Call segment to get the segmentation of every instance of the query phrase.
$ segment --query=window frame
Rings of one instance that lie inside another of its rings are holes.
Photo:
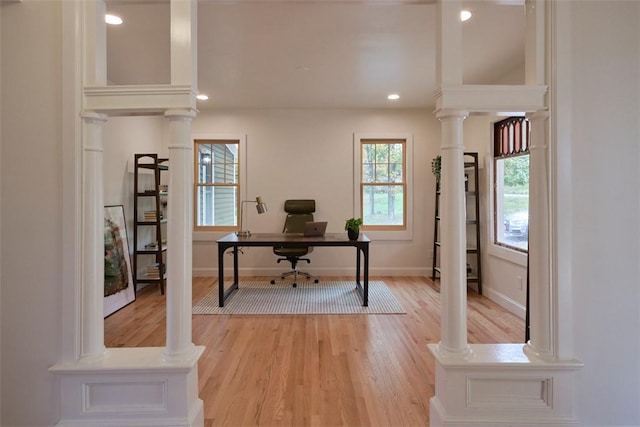
[[[499,212],[498,205],[499,201],[498,196],[499,185],[498,180],[498,162],[505,159],[529,156],[530,160],[531,128],[530,121],[524,116],[513,116],[494,122],[492,127],[493,137],[493,143],[491,159],[491,172],[490,176],[491,196],[491,236],[491,243],[495,254],[514,261],[520,263],[522,255],[526,256],[528,253],[528,248],[524,248],[509,244],[498,240],[498,227],[504,227],[504,221],[498,217]],[[512,138],[506,142],[501,138],[502,134],[499,130],[503,125],[513,121],[517,121],[526,124],[526,141],[515,142]],[[531,209],[528,205],[528,213]]]
[[[387,139],[389,144],[402,141],[404,145],[403,155],[404,161],[404,213],[404,225],[400,226],[384,225],[362,225],[361,230],[374,240],[413,240],[413,135],[406,133],[354,133],[353,154],[354,171],[353,180],[353,216],[363,218],[362,212],[363,200],[362,163],[362,145],[368,141],[378,141],[383,144]]]
[[[245,199],[246,187],[246,135],[228,134],[200,134],[196,135],[192,135],[193,147],[193,232],[194,240],[210,240],[213,234],[225,233],[238,230],[238,225],[210,226],[197,226],[198,187],[198,143],[224,143],[237,142],[238,146],[238,181],[237,185],[236,214],[235,223],[239,224],[240,201]]]

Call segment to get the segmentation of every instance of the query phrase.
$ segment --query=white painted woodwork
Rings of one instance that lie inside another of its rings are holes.
[[[191,138],[191,122],[196,113],[188,110],[169,110],[164,115],[169,121],[169,187],[167,237],[168,242],[167,259],[167,284],[166,288],[167,310],[167,340],[166,357],[170,360],[179,359],[191,353],[194,347],[191,338],[192,272],[193,186],[193,144]]]
[[[82,40],[85,60],[83,64],[84,75],[83,76],[83,85],[107,85],[106,64],[107,64],[106,49],[106,24],[104,18],[106,11],[106,5],[104,0],[96,0],[94,1],[84,1],[79,4],[82,9],[82,27],[83,36]]]
[[[464,355],[468,353],[466,322],[466,298],[467,286],[466,263],[466,199],[464,185],[464,165],[463,122],[466,117],[466,112],[442,112],[438,114],[441,123],[441,147],[442,165],[440,202],[441,206],[440,234],[441,254],[441,339],[437,350],[452,356]]]
[[[61,341],[62,353],[59,362],[75,361],[81,352],[82,332],[82,273],[83,269],[82,240],[83,236],[81,222],[83,201],[80,191],[84,151],[82,147],[83,141],[83,120],[78,119],[82,96],[82,47],[77,32],[77,24],[80,20],[79,5],[72,2],[63,2],[62,7],[62,77],[60,91],[63,98],[60,109],[61,121],[62,154],[61,158],[62,182],[62,234],[61,238],[62,248],[62,278],[61,291],[63,304],[61,309],[62,327]],[[103,146],[107,140],[103,132]]]
[[[197,0],[182,0],[180,1],[171,1],[170,8],[171,20],[170,24],[171,38],[171,86],[177,86],[187,85],[197,89],[197,57]]]
[[[551,305],[551,280],[549,255],[551,251],[550,244],[550,208],[548,156],[548,147],[546,143],[548,115],[545,111],[528,116],[531,127],[529,202],[529,247],[530,293],[530,340],[528,349],[541,357],[548,358],[553,358]]]
[[[195,91],[192,86],[184,85],[179,86],[167,85],[147,85],[135,86],[90,86],[84,88],[84,106],[88,110],[108,113],[110,116],[117,115],[146,114],[162,114],[169,109],[195,109],[196,104]]]
[[[195,1],[172,0],[172,18],[177,23],[172,28],[172,46],[176,46],[172,69],[181,85],[165,85],[128,87],[106,86],[105,51],[104,3],[100,0],[94,2],[84,2],[75,12],[81,13],[84,33],[77,36],[86,41],[84,48],[84,79],[76,83],[83,88],[82,185],[77,187],[82,201],[82,279],[80,332],[80,353],[75,360],[63,360],[49,369],[57,375],[61,393],[59,426],[155,426],[198,427],[204,424],[203,402],[198,398],[197,362],[204,349],[191,343],[192,197],[193,165],[191,135],[191,122],[195,115],[195,59],[196,55],[195,30]],[[104,263],[104,184],[102,126],[108,115],[128,115],[133,114],[165,114],[169,121],[170,187],[173,191],[168,204],[168,239],[172,248],[167,251],[167,347],[104,349],[103,303]]]
[[[103,306],[104,301],[104,199],[102,182],[103,178],[103,153],[102,126],[106,119],[104,115],[92,113],[83,114],[83,188],[84,192],[83,203],[83,237],[82,300],[81,357],[95,357],[104,353],[104,345]]]
[[[577,426],[573,402],[570,397],[574,386],[574,373],[583,365],[575,360],[550,362],[527,355],[523,350],[523,344],[476,344],[470,345],[473,358],[459,359],[443,356],[433,343],[429,346],[436,358],[436,396],[430,400],[430,426],[435,427],[443,426],[460,427],[508,425],[522,427],[535,427],[546,425],[557,427],[566,426]]]
[[[194,348],[194,352],[178,361],[169,362],[165,359],[164,349],[160,347],[140,348],[111,348],[106,350],[104,357],[67,364],[59,364],[51,368],[52,372],[58,375],[60,380],[61,415],[58,427],[118,427],[127,426],[150,427],[164,426],[181,427],[202,426],[204,422],[203,413],[203,402],[198,397],[198,375],[197,362],[205,347],[200,346]]]
[[[443,85],[435,92],[436,102],[436,111],[447,110],[455,110],[468,111],[472,113],[503,113],[507,112],[517,114],[545,109],[545,95],[547,91],[547,87],[543,85],[530,86],[516,85],[461,85],[457,86]]]
[[[545,57],[545,0],[525,0],[526,23],[525,34],[525,84],[533,86],[545,85],[545,68],[546,64]]]

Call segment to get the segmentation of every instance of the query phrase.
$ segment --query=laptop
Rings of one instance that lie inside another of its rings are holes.
[[[315,237],[324,236],[327,226],[327,222],[316,222],[310,221],[305,223],[304,231],[303,232],[303,236],[308,237]]]

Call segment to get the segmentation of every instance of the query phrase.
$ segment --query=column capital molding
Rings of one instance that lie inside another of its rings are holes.
[[[164,111],[164,117],[170,120],[175,120],[194,119],[197,115],[198,111],[194,109],[172,109]]]
[[[441,120],[448,119],[460,119],[464,120],[468,117],[469,113],[468,111],[455,109],[438,109],[435,113],[437,119]]]
[[[108,120],[108,116],[105,114],[100,113],[93,111],[85,111],[80,114],[80,115],[83,120],[83,121],[87,122],[101,124],[99,123],[104,123]]]
[[[434,95],[436,102],[436,111],[445,110],[466,110],[470,112],[479,113],[524,112],[538,111],[546,108],[545,99],[547,92],[547,86],[543,85],[472,85],[444,85],[436,89]]]
[[[525,113],[525,117],[530,120],[545,120],[549,118],[550,117],[550,113],[548,109],[541,109],[543,110],[539,110]]]

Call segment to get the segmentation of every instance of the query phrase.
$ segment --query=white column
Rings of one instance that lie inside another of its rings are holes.
[[[466,251],[466,202],[464,184],[464,163],[463,122],[468,113],[460,111],[438,112],[438,117],[441,122],[441,149],[442,163],[441,186],[441,284],[440,288],[441,300],[441,340],[438,346],[438,351],[451,355],[464,356],[470,352],[467,340],[466,310],[467,302]]]
[[[104,337],[104,210],[103,171],[103,148],[102,127],[107,118],[104,114],[86,113],[83,116],[83,151],[82,190],[83,196],[82,255],[82,287],[81,291],[82,305],[82,324],[81,357],[90,357],[102,355],[105,351]]]
[[[193,180],[193,144],[191,138],[191,123],[196,114],[190,110],[170,110],[165,112],[165,116],[169,121],[169,182],[167,238],[167,282],[166,286],[167,322],[167,344],[165,357],[170,361],[190,356],[194,350],[191,331],[192,287]]]
[[[193,88],[197,88],[197,0],[171,0],[170,5],[171,17],[170,21],[171,25],[171,85],[188,85]]]
[[[529,290],[530,300],[530,339],[526,349],[544,358],[553,358],[553,351],[551,321],[551,307],[550,234],[549,200],[550,196],[548,168],[547,143],[547,128],[548,112],[538,112],[527,116],[531,124],[529,202],[529,272],[530,286]]]

